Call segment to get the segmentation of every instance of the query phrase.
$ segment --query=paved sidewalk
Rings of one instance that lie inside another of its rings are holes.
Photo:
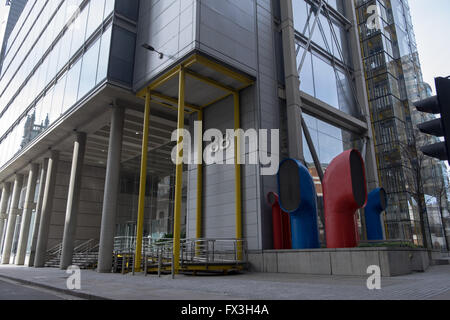
[[[428,272],[390,278],[383,278],[381,284],[383,289],[371,291],[366,288],[366,277],[332,276],[323,276],[251,273],[225,276],[192,276],[178,275],[174,281],[170,276],[159,277],[152,275],[145,277],[141,274],[132,275],[110,274],[100,274],[94,271],[81,271],[81,290],[72,291],[73,294],[83,298],[94,299],[171,300],[233,300],[248,299],[263,300],[272,299],[279,300],[336,299],[390,300],[403,299],[441,299],[450,300],[450,265],[429,267]],[[0,266],[0,278],[14,279],[23,283],[36,285],[67,293],[66,280],[70,276],[61,270],[48,268],[39,269],[11,266]]]

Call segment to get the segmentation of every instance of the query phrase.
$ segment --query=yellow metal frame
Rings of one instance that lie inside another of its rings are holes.
[[[143,231],[144,218],[145,200],[147,169],[148,141],[150,114],[151,92],[148,88],[145,99],[144,123],[143,128],[142,149],[141,160],[140,183],[138,206],[138,214],[136,236],[135,263],[135,271],[139,273],[141,263]]]
[[[176,274],[180,269],[179,255],[180,251],[181,205],[182,198],[183,150],[182,146],[184,123],[184,113],[198,112],[198,121],[203,121],[203,109],[232,95],[234,107],[234,124],[235,130],[240,129],[240,91],[253,84],[253,80],[226,67],[210,60],[198,54],[194,54],[177,66],[173,68],[137,93],[137,96],[146,99],[145,108],[141,163],[137,232],[135,262],[135,270],[140,272],[143,229],[147,163],[149,119],[151,102],[173,109],[177,108],[178,114],[177,160],[176,169],[174,222],[173,267]],[[187,104],[185,100],[185,81],[187,75],[202,82],[225,91],[225,95],[218,97],[202,106]],[[240,147],[240,138],[236,135],[235,140],[235,181],[236,239],[242,239],[242,206],[241,183]],[[188,68],[196,63],[200,64],[240,82],[242,86],[235,89],[188,69]],[[197,168],[197,185],[196,234],[197,238],[202,238],[202,202],[203,180],[203,165],[199,164]],[[177,76],[179,77],[179,91],[178,98],[170,97],[156,91],[159,87]],[[237,268],[234,266],[196,266],[191,270],[212,270]],[[198,152],[199,162],[202,163],[203,151],[202,138],[198,145]],[[242,244],[238,246],[238,258],[242,259]],[[152,96],[173,105],[171,106],[151,99]]]
[[[201,131],[202,135],[198,138],[197,145],[198,143],[197,156],[197,163],[198,161],[197,170],[197,188],[196,211],[196,238],[198,239],[202,238],[202,204],[203,182],[203,167],[202,163],[203,155],[203,115],[203,111],[198,111],[198,121],[202,124]]]

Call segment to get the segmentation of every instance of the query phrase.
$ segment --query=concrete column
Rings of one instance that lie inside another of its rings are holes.
[[[9,264],[14,234],[15,229],[16,225],[16,219],[19,212],[18,206],[23,182],[23,175],[16,174],[14,184],[11,203],[8,215],[8,220],[6,232],[6,236],[4,242],[3,252],[2,259],[2,264]]]
[[[120,107],[115,106],[112,113],[110,134],[106,175],[102,214],[100,241],[99,249],[98,272],[103,273],[111,272],[112,266],[112,258],[114,242],[114,236],[116,224],[117,200],[119,191],[120,179],[120,165],[122,148],[122,144],[124,120],[124,109]]]
[[[26,248],[28,243],[32,211],[35,207],[34,201],[38,170],[38,164],[31,164],[30,166],[27,183],[27,188],[25,197],[24,202],[24,206],[22,215],[22,219],[19,237],[18,244],[16,259],[15,264],[18,265],[24,265],[26,253]]]
[[[280,1],[282,38],[285,78],[286,107],[287,109],[287,123],[288,139],[289,157],[302,161],[304,161],[302,131],[302,125],[301,121],[302,117],[300,90],[300,81],[297,69],[295,42],[295,31],[293,21],[293,16],[292,1],[288,0],[289,1]]]
[[[7,221],[7,209],[8,203],[10,196],[10,183],[8,182],[4,182],[2,190],[2,194],[0,202],[0,250],[1,250],[3,242],[3,233],[6,221]]]
[[[77,133],[75,138],[74,145],[71,172],[69,183],[68,196],[67,202],[65,223],[63,239],[62,251],[60,267],[62,269],[67,269],[72,263],[73,254],[78,212],[81,187],[82,172],[86,142],[86,133]]]
[[[48,161],[47,171],[46,176],[46,180],[43,197],[42,204],[42,209],[40,219],[38,236],[37,241],[35,257],[34,262],[34,267],[41,268],[39,267],[44,267],[45,263],[47,247],[51,218],[53,206],[53,202],[55,186],[57,171],[57,167],[59,160],[59,151],[53,151]]]
[[[38,193],[38,197],[36,207],[35,218],[31,243],[30,249],[30,253],[28,262],[27,266],[30,267],[34,266],[34,261],[35,257],[38,234],[40,223],[42,208],[43,197],[46,183],[46,179],[48,162],[48,158],[44,160],[42,166],[41,164],[40,173]]]

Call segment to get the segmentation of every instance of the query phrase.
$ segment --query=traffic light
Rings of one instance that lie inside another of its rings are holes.
[[[418,128],[421,132],[438,137],[444,137],[444,141],[422,147],[421,150],[425,155],[444,161],[445,160],[449,161],[450,149],[450,79],[440,77],[435,79],[436,89],[437,94],[436,96],[425,99],[414,104],[417,110],[422,112],[436,114],[441,114],[440,118],[425,122],[418,125]]]

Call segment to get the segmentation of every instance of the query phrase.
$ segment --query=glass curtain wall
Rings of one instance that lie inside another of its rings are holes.
[[[441,169],[436,161],[424,157],[417,149],[425,141],[429,143],[429,138],[420,134],[415,128],[418,123],[425,121],[424,116],[414,110],[413,103],[427,96],[427,88],[423,82],[418,54],[407,0],[355,0],[367,83],[369,91],[369,102],[376,143],[377,160],[381,183],[387,191],[390,205],[387,211],[387,236],[391,239],[401,239],[412,240],[415,244],[423,245],[423,238],[420,221],[423,219],[427,237],[435,247],[443,245],[442,228],[436,214],[429,214],[433,211],[441,211],[437,202],[442,202],[447,206],[448,201],[437,201],[443,197],[436,194],[436,180],[445,184]],[[370,28],[368,22],[373,13],[370,6],[376,6],[378,14],[377,18],[380,28]]]
[[[364,119],[362,112],[355,95],[355,85],[352,80],[353,76],[352,62],[350,57],[348,39],[349,35],[345,21],[345,1],[337,0],[322,0],[323,9],[319,12],[320,1],[298,0],[292,0],[293,8],[294,25],[296,33],[297,65],[300,77],[300,90],[326,103],[336,109],[360,119]],[[364,141],[362,137],[306,114],[302,114],[309,130],[323,170],[325,170],[334,158],[346,150],[354,148],[362,152]],[[303,140],[305,160],[314,179],[319,200],[319,213],[323,215],[322,199],[323,195],[321,183],[309,149],[305,139]],[[319,221],[321,240],[324,244],[324,225]],[[309,39],[311,40],[307,53],[304,55]],[[313,23],[318,14],[317,22]]]
[[[157,169],[153,159],[162,155],[157,152],[149,152],[148,170],[147,173],[144,216],[144,225],[143,236],[157,239],[166,237],[171,238],[173,235],[173,221],[174,207],[175,185],[175,167],[171,162],[163,169]],[[123,163],[121,173],[121,187],[119,199],[119,206],[118,219],[116,227],[116,237],[136,237],[136,231],[140,182],[139,167],[140,159],[136,158]],[[187,170],[183,174],[182,199],[181,237],[184,238],[186,234],[187,190]]]
[[[10,37],[0,80],[0,168],[4,164],[38,135],[51,125],[87,94],[106,79],[111,39],[111,15],[114,8],[114,0],[83,1],[77,0],[56,1],[29,1]]]

